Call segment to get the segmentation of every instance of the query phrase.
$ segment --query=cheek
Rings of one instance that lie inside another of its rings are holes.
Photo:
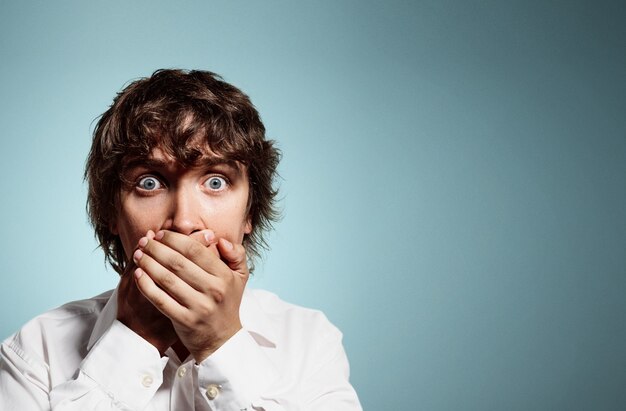
[[[132,224],[125,223],[119,225],[119,236],[123,246],[126,256],[129,257],[134,250],[134,245],[138,242],[139,236],[137,231]]]
[[[240,201],[233,201],[223,205],[217,213],[210,213],[206,215],[205,226],[213,230],[218,237],[223,237],[233,242],[241,243],[244,235],[251,233],[251,225],[247,215],[247,204]]]
[[[150,219],[151,213],[131,213],[126,210],[121,210],[121,216],[118,220],[117,227],[122,244],[127,257],[133,252],[137,244],[138,240],[146,234],[148,230],[153,228],[150,224]]]

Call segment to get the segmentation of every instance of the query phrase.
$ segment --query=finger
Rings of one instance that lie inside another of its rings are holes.
[[[240,244],[234,244],[224,238],[220,238],[217,245],[218,250],[222,258],[231,270],[235,271],[247,277],[249,273],[245,248]]]
[[[152,277],[155,282],[188,308],[199,296],[189,292],[188,287],[202,294],[222,289],[221,279],[209,273],[186,257],[167,245],[155,240],[142,240],[140,244],[140,252],[135,254],[138,264]],[[211,256],[213,253],[199,243],[191,240],[198,247],[196,252]],[[224,265],[223,270],[229,270]]]
[[[147,300],[164,315],[173,320],[179,321],[187,315],[188,310],[177,302],[175,299],[159,287],[147,273],[140,268],[137,268],[134,272],[134,276],[137,287]]]
[[[199,282],[200,277],[207,277],[200,268],[173,250],[155,241],[151,241],[142,249],[136,250],[133,256],[136,265],[146,273],[159,287],[182,305],[189,307],[192,302],[199,297],[198,292],[189,281]]]
[[[216,239],[215,234],[212,230],[206,229],[205,230],[197,231],[189,235],[187,237],[197,241],[206,247],[208,247],[213,244],[217,243],[217,237]],[[159,232],[159,237],[158,235],[157,240],[161,240],[165,233]]]
[[[135,263],[134,262],[133,256],[131,256],[129,260],[126,262],[124,270],[121,276],[122,278],[131,277],[137,267]],[[146,236],[146,238],[150,239],[154,239],[155,234],[152,230],[148,230]],[[141,248],[139,246],[138,244],[138,248]],[[136,250],[137,248],[135,248],[135,252]]]
[[[205,238],[205,242],[201,243],[188,236],[179,233],[163,230],[158,232],[155,238],[156,242],[161,243],[174,250],[201,268],[204,272],[222,278],[230,274],[228,268],[221,260],[213,245],[217,242],[212,231],[206,229]],[[208,247],[203,244],[209,244]]]

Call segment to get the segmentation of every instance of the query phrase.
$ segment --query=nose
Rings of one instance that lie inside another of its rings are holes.
[[[171,192],[169,203],[169,216],[162,228],[188,235],[196,231],[203,230],[204,226],[201,213],[202,209],[197,195],[192,188],[182,186]]]

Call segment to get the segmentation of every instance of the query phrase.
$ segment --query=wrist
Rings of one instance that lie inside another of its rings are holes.
[[[237,325],[231,328],[226,332],[222,333],[222,335],[218,338],[213,339],[211,343],[202,347],[198,347],[197,349],[189,349],[189,351],[195,360],[196,363],[199,364],[220,348],[225,344],[238,332],[242,329],[242,324],[238,321]]]

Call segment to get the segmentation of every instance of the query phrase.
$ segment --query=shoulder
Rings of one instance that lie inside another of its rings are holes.
[[[68,327],[75,328],[79,323],[88,322],[93,318],[95,320],[111,296],[112,290],[88,299],[73,301],[51,310],[40,315],[27,322],[23,327],[16,335],[34,333],[49,328],[53,328],[59,331],[59,327],[63,328]],[[58,335],[58,332],[53,333]]]
[[[74,355],[78,358],[84,355],[88,341],[98,316],[109,299],[113,291],[108,291],[100,295],[87,299],[70,302],[40,315],[27,322],[19,331],[6,339],[3,343],[4,347],[15,352],[26,361],[48,365],[55,351],[62,350],[69,355]]]
[[[337,327],[333,325],[322,311],[304,307],[284,301],[275,294],[264,290],[248,289],[244,295],[241,313],[241,320],[243,325],[261,347],[265,348],[264,352],[285,378],[296,381],[313,376],[320,369],[332,369],[343,378],[348,375],[349,369],[342,341],[342,334]]]
[[[250,327],[262,328],[258,331],[274,334],[275,338],[292,340],[300,337],[310,342],[330,339],[335,340],[341,340],[341,332],[331,323],[323,312],[319,310],[300,306],[283,300],[275,294],[266,290],[254,289],[248,289],[244,295],[244,302],[242,306],[242,322],[245,318],[251,322]]]
[[[250,305],[254,305],[261,310],[264,314],[275,317],[297,317],[300,319],[308,319],[317,322],[323,322],[328,323],[328,320],[323,312],[317,309],[309,308],[285,301],[276,294],[266,290],[258,289],[247,289],[244,294],[244,298]]]

